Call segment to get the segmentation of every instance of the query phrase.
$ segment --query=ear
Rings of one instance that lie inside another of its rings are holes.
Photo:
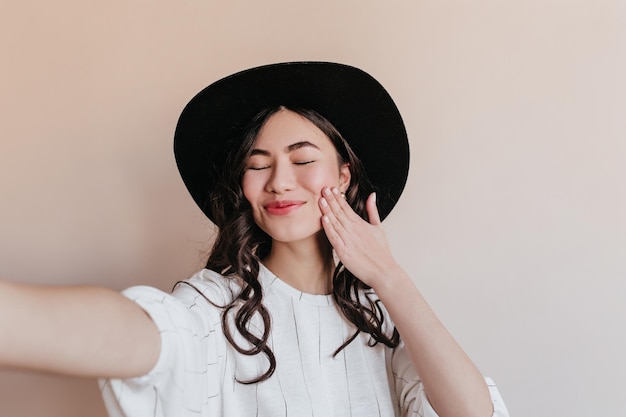
[[[339,186],[340,192],[344,193],[349,188],[351,179],[350,166],[350,164],[346,162],[347,163],[343,163],[340,167],[339,178]]]

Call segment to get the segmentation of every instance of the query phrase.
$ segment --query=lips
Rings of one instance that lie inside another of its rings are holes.
[[[289,200],[283,200],[281,201],[274,201],[267,203],[264,207],[266,211],[270,214],[275,215],[285,215],[290,213],[302,206],[304,203],[303,201]]]

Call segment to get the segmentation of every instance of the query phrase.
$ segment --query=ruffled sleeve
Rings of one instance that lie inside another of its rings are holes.
[[[220,309],[203,299],[203,295],[219,303],[225,301],[224,291],[199,275],[189,281],[194,287],[181,283],[171,295],[151,287],[142,286],[126,289],[123,294],[138,304],[151,318],[158,328],[161,336],[161,350],[157,363],[147,375],[128,379],[112,379],[100,381],[105,404],[111,417],[166,416],[198,416],[202,409],[202,415],[221,415],[220,402],[210,400],[219,397],[225,354],[224,340],[221,332]],[[206,374],[215,374],[216,378],[206,378]],[[211,408],[212,412],[205,414]]]

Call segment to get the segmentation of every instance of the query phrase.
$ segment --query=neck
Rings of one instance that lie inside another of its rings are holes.
[[[332,275],[335,267],[332,255],[332,249],[322,230],[318,235],[313,238],[298,242],[289,242],[289,243],[273,241],[270,253],[263,261],[264,265],[283,281],[303,292],[313,294],[330,294],[332,290]]]

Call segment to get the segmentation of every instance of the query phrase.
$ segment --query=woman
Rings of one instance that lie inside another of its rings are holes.
[[[180,173],[195,201],[220,230],[206,268],[167,294],[150,287],[134,287],[120,294],[97,288],[44,289],[3,284],[0,288],[0,362],[14,366],[102,378],[103,397],[111,416],[443,416],[507,416],[496,388],[489,385],[434,315],[405,271],[393,260],[380,222],[390,212],[402,192],[408,171],[408,142],[401,118],[390,96],[372,77],[353,67],[330,63],[287,63],[254,68],[220,80],[199,93],[184,109],[176,131],[175,151]],[[17,315],[25,319],[13,324],[4,317]],[[23,328],[39,328],[25,336]]]

